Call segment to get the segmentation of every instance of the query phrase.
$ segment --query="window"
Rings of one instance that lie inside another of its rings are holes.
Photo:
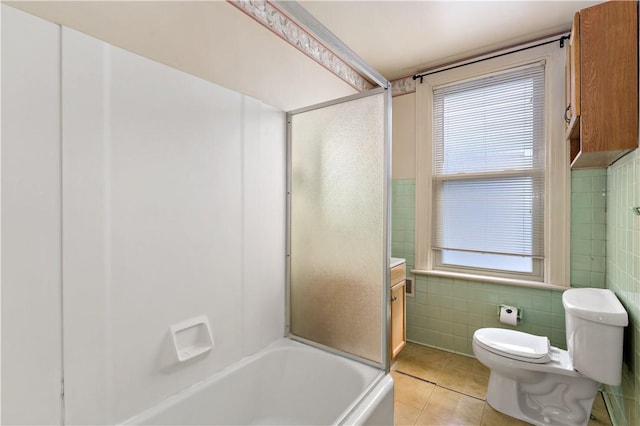
[[[543,125],[544,90],[544,63],[540,63],[526,68],[433,89],[433,188],[434,224],[432,245],[438,268],[459,267],[517,274],[527,277],[543,278],[540,263],[543,253],[544,138]]]
[[[522,54],[511,60],[501,59],[490,65],[477,66],[466,73],[457,70],[447,75],[436,75],[418,87],[418,129],[416,256],[417,273],[459,276],[487,281],[568,285],[568,162],[562,132],[563,125],[549,113],[562,109],[562,85],[557,92],[548,89],[562,83],[563,55],[540,55],[540,50],[551,50],[546,46],[531,54],[528,63]],[[555,43],[552,48],[563,53]],[[560,129],[554,132],[550,123]]]

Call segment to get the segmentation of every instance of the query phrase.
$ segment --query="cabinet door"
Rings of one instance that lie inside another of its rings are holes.
[[[568,61],[567,65],[569,69],[568,90],[569,94],[568,105],[570,107],[570,111],[568,115],[571,120],[575,120],[580,114],[580,24],[580,14],[576,13],[574,16],[571,34],[568,49]]]
[[[567,127],[567,138],[570,142],[570,158],[572,162],[575,159],[580,151],[580,112],[581,108],[580,83],[581,66],[580,59],[580,13],[578,12],[574,16],[570,40],[567,49],[565,85],[565,96],[566,100],[565,119]]]
[[[391,288],[391,358],[395,358],[400,351],[406,344],[405,304],[405,284],[403,282]]]
[[[602,3],[581,11],[579,20],[580,68],[580,122],[581,156],[579,166],[588,167],[599,166],[606,167],[626,152],[638,147],[638,71],[637,2],[612,1]]]

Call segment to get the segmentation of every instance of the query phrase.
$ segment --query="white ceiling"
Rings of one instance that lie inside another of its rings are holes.
[[[554,34],[570,29],[574,12],[602,1],[416,1],[357,1],[301,1],[303,6],[332,32],[374,68],[389,80],[408,76],[431,67]]]
[[[227,2],[219,1],[12,1],[7,3],[50,21],[70,27],[115,45],[261,100],[282,110],[292,110],[355,93],[354,89],[279,37]],[[375,69],[390,80],[407,76],[430,67],[569,29],[574,12],[597,2],[573,1],[301,1],[305,8]]]

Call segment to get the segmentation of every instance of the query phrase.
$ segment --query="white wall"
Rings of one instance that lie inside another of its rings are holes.
[[[30,413],[20,409],[9,419],[5,402],[20,385],[24,375],[6,375],[7,369],[27,370],[26,358],[7,356],[5,324],[34,317],[43,331],[22,325],[12,344],[27,344],[45,361],[40,372],[60,380],[60,329],[64,330],[65,415],[68,424],[111,424],[127,418],[261,348],[284,334],[285,208],[285,114],[248,97],[114,47],[70,29],[62,28],[61,84],[51,90],[61,94],[61,139],[59,126],[45,130],[36,116],[30,116],[28,125],[44,132],[51,140],[40,156],[41,145],[14,157],[5,156],[5,104],[25,100],[28,109],[43,101],[26,90],[7,99],[4,92],[4,39],[12,39],[21,50],[27,38],[42,41],[47,38],[23,28],[24,33],[11,33],[3,24],[3,191],[2,196],[3,260],[3,417],[17,423]],[[169,336],[170,325],[203,313],[210,320],[215,346],[211,352],[185,363],[178,363]],[[37,236],[57,242],[45,258],[58,268],[14,272],[21,280],[29,273],[50,281],[56,292],[40,293],[5,279],[8,252],[18,266],[32,264]],[[40,225],[27,233],[26,247],[4,247],[12,241],[5,231],[11,211],[17,220],[26,221],[30,210],[47,212]],[[5,190],[5,172],[16,170],[47,188],[27,187],[27,202]],[[12,303],[11,291],[38,302],[26,313]],[[54,331],[47,337],[58,353],[40,350],[45,329]],[[60,273],[63,284],[64,322],[60,326]],[[43,67],[27,67],[39,77]],[[44,419],[35,423],[57,424],[57,420]],[[30,411],[38,402],[27,399]],[[62,224],[62,249],[60,253],[60,220]],[[51,389],[42,389],[42,394],[50,397]],[[43,377],[28,385],[39,386]],[[25,356],[24,347],[15,351]]]
[[[2,5],[2,28],[1,199],[1,233],[2,395],[2,424],[58,424],[61,419],[61,283],[60,126],[60,27]]]
[[[392,179],[415,179],[416,175],[416,166],[415,162],[416,150],[416,96],[414,92],[400,96],[393,97],[392,102],[393,117],[392,118],[392,138],[393,144],[392,167]]]

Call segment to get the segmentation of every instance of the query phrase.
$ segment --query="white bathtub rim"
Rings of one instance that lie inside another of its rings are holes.
[[[372,412],[380,403],[387,393],[393,392],[394,384],[390,374],[386,374],[383,370],[379,374],[376,378],[359,396],[345,411],[336,423],[337,425],[354,426],[366,424]]]
[[[385,372],[373,366],[323,350],[288,338],[284,337],[278,339],[256,353],[249,355],[202,380],[191,385],[147,408],[122,422],[116,425],[139,425],[183,401],[204,389],[215,382],[234,373],[269,353],[289,348],[296,350],[309,351],[320,353],[324,356],[337,357],[339,362],[344,362],[354,366],[367,384],[362,392],[350,404],[336,420],[336,424],[343,424],[346,420],[348,425],[353,423],[349,419],[358,405],[385,377]]]

